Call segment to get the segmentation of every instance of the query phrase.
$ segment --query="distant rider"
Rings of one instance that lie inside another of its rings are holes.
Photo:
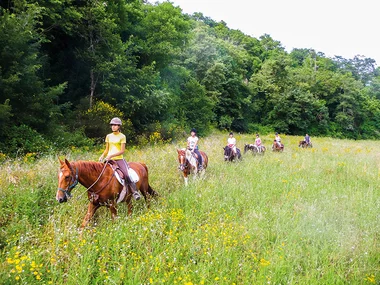
[[[199,139],[196,135],[196,129],[192,128],[194,129],[191,129],[191,135],[187,140],[187,147],[191,152],[196,154],[198,159],[198,163],[199,163],[198,169],[201,170],[203,169],[203,165],[202,157],[198,149],[198,143]]]
[[[260,136],[259,138],[259,134],[256,134],[255,145],[257,148],[259,152],[261,152],[262,142]]]
[[[279,147],[282,147],[281,140],[281,139],[278,133],[276,131],[275,136],[274,142],[275,141]]]
[[[304,140],[308,146],[309,144],[310,146],[311,141],[310,136],[307,134],[306,133]]]
[[[236,143],[236,137],[235,139],[232,132],[229,133],[229,139],[228,137],[227,143],[228,147],[232,149],[232,150],[235,155],[237,154]]]

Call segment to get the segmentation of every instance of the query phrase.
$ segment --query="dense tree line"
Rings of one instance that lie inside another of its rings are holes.
[[[281,133],[323,135],[352,138],[380,138],[380,74],[374,60],[360,56],[350,59],[340,57],[330,58],[311,49],[295,49],[288,54],[279,42],[264,34],[258,39],[228,28],[225,22],[217,22],[199,13],[187,15],[170,3],[150,4],[140,0],[89,1],[69,0],[12,0],[0,2],[0,152],[43,152],[52,148],[89,145],[91,139],[103,138],[109,130],[107,123],[112,116],[121,116],[126,123],[124,131],[132,141],[154,138],[170,139],[191,127],[197,127],[204,135],[213,127],[244,132],[275,130]]]

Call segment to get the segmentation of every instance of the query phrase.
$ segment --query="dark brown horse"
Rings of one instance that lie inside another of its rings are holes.
[[[204,175],[205,169],[207,168],[208,164],[208,156],[203,151],[199,151],[202,156],[203,162],[202,167],[203,165],[203,170],[199,170],[199,163],[197,158],[196,158],[194,153],[187,149],[177,149],[178,156],[178,160],[180,164],[179,168],[183,173],[184,180],[187,187],[188,183],[188,177],[192,172],[194,175],[194,179],[196,178],[196,174],[201,173],[199,174]]]
[[[311,141],[308,143],[304,140],[300,141],[299,142],[299,147],[306,148],[311,148],[313,147]]]
[[[276,140],[274,140],[272,147],[272,151],[281,152],[284,150],[284,146],[281,142],[280,145],[278,144]]]
[[[233,161],[242,160],[241,152],[240,149],[236,148],[236,155],[233,151],[233,149],[228,146],[227,146],[223,148],[224,152],[224,160],[227,161],[231,162]]]
[[[118,181],[116,172],[112,166],[108,163],[104,163],[89,161],[80,161],[70,162],[65,159],[65,161],[60,160],[60,169],[58,181],[58,188],[56,196],[56,200],[60,203],[66,202],[71,196],[71,190],[79,183],[86,187],[89,201],[88,209],[81,226],[82,230],[86,226],[98,208],[104,206],[109,207],[113,220],[117,215],[117,209],[116,207],[118,202],[126,202],[128,206],[128,215],[132,213],[131,189],[127,189],[130,185],[123,190],[124,186]],[[128,162],[129,167],[135,171],[139,179],[136,183],[136,187],[141,191],[149,208],[150,197],[158,195],[150,186],[148,180],[148,171],[147,167],[144,163]]]

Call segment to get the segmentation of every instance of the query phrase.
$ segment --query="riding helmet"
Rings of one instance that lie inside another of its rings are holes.
[[[229,135],[233,135],[233,132],[230,132]]]
[[[195,128],[192,128],[190,132],[191,133],[192,132],[197,133],[197,132]]]
[[[112,119],[109,124],[112,125],[120,125],[121,127],[122,123],[122,122],[120,118],[116,117]]]

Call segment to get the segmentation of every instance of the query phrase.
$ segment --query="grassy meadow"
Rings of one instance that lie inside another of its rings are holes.
[[[84,186],[77,186],[72,192],[74,197],[64,205],[56,202],[58,162],[57,156],[47,156],[36,160],[30,155],[15,161],[3,161],[0,167],[0,284],[241,284],[380,284],[380,141],[354,141],[312,137],[314,149],[298,149],[298,142],[302,137],[281,136],[286,150],[282,153],[273,153],[269,150],[265,155],[255,157],[250,153],[243,155],[243,161],[236,163],[224,163],[222,147],[226,144],[227,134],[215,134],[200,140],[200,148],[209,155],[209,166],[203,180],[189,179],[189,186],[185,187],[178,166],[176,149],[185,145],[175,144],[158,145],[139,149],[129,149],[126,154],[127,161],[144,161],[148,165],[151,185],[161,195],[148,211],[143,200],[134,201],[133,217],[128,217],[126,204],[119,204],[119,218],[112,223],[109,210],[102,206],[80,238],[78,229],[87,210],[87,199]],[[101,152],[84,152],[75,149],[64,155],[70,160],[96,160]],[[253,143],[253,135],[235,135],[242,151],[245,143]],[[262,136],[263,142],[270,150],[273,136]]]

